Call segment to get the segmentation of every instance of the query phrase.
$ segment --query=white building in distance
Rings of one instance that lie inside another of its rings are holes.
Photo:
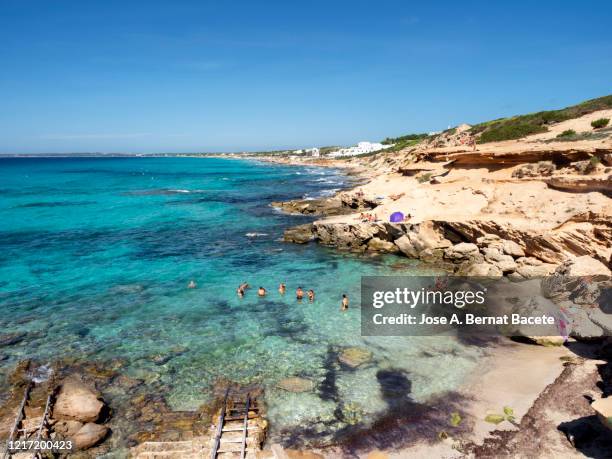
[[[303,154],[312,156],[313,157],[320,157],[320,149],[316,147],[312,147],[314,148],[295,150],[292,153],[295,155],[299,155]]]
[[[386,145],[379,143],[374,143],[366,141],[363,141],[354,146],[340,149],[329,153],[328,157],[346,157],[353,156],[370,153],[382,150],[393,146],[392,144]]]

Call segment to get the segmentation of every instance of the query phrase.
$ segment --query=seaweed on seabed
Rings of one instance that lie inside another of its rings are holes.
[[[415,402],[408,393],[391,388],[387,388],[388,411],[381,415],[370,426],[360,426],[348,427],[337,433],[335,439],[346,455],[353,456],[375,449],[389,449],[407,447],[422,442],[433,444],[440,442],[440,434],[452,428],[453,436],[459,436],[469,431],[471,427],[469,422],[461,422],[454,426],[451,422],[451,413],[461,413],[467,399],[459,393],[450,392],[430,400],[427,404]],[[408,379],[402,383],[404,389],[412,385]]]

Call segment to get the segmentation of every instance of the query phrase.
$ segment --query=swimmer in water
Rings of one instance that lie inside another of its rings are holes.
[[[267,293],[265,288],[261,287],[259,287],[258,292],[258,296],[262,297],[266,295],[266,293]]]
[[[243,286],[239,286],[237,289],[237,294],[241,299],[244,295],[244,291],[242,287]]]
[[[281,283],[279,286],[278,290],[281,295],[284,295],[286,292],[286,288],[285,283]]]
[[[309,301],[312,302],[314,302],[315,298],[315,294],[314,290],[310,289],[307,293]]]
[[[191,280],[188,285],[187,288],[192,289],[198,288],[197,287],[197,285],[194,280]]]
[[[342,300],[341,311],[345,311],[348,310],[349,302],[349,300],[346,294],[343,294],[342,296]]]
[[[301,301],[303,299],[304,293],[301,287],[298,287],[296,291],[296,298]]]

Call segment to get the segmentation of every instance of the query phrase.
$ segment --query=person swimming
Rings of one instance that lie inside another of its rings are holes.
[[[296,291],[296,296],[297,300],[302,300],[304,295],[304,293],[302,289],[302,287],[298,287]]]
[[[343,294],[342,297],[341,311],[345,311],[348,310],[349,302],[349,300],[346,294]]]
[[[242,285],[237,288],[237,295],[242,298],[243,297],[245,292],[243,292],[245,291],[243,290]]]
[[[315,294],[314,290],[310,289],[307,293],[309,301],[312,302],[314,302],[315,298]]]
[[[197,285],[195,281],[194,280],[190,280],[190,282],[188,284],[187,288],[192,289],[198,288],[197,287]]]
[[[284,295],[286,292],[286,288],[285,283],[280,283],[278,290],[281,295]]]
[[[258,296],[262,297],[266,295],[266,289],[260,286],[258,290]]]

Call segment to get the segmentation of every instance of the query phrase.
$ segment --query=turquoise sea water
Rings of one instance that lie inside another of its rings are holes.
[[[359,284],[361,275],[430,273],[402,257],[370,257],[345,254],[312,244],[303,246],[280,242],[283,228],[308,221],[308,217],[284,215],[269,206],[270,201],[328,194],[347,183],[340,171],[303,167],[299,168],[235,160],[188,158],[58,158],[50,159],[0,159],[0,325],[3,333],[26,332],[24,341],[1,349],[0,369],[4,373],[20,359],[30,357],[43,361],[65,356],[86,359],[126,358],[128,375],[162,383],[173,409],[190,410],[209,400],[211,387],[219,378],[264,385],[273,439],[306,425],[323,442],[347,426],[347,409],[356,414],[361,426],[372,422],[388,409],[388,375],[402,374],[410,383],[409,393],[399,395],[422,403],[457,386],[475,366],[481,351],[448,338],[360,337]],[[351,372],[337,365],[336,352],[346,346],[366,347],[373,352],[373,363]],[[275,388],[279,379],[295,375],[314,379],[317,390],[296,395]],[[297,285],[317,291],[315,303],[296,303],[293,293]],[[339,311],[341,293],[349,293],[352,307],[346,314]],[[234,290],[244,280],[253,287],[242,300]],[[259,285],[268,289],[270,295],[259,299],[254,292]],[[283,297],[276,292],[279,282],[286,282],[289,292]],[[192,278],[199,288],[185,288]]]

